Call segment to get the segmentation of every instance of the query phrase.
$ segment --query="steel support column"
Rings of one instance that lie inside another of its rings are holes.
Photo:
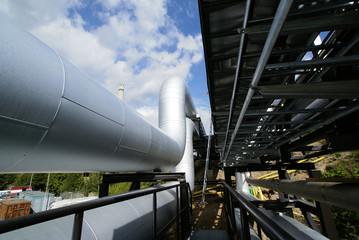
[[[331,210],[329,204],[323,203],[316,201],[316,205],[319,212],[319,216],[322,227],[323,234],[329,238],[333,240],[335,240],[339,239],[337,229],[336,231],[336,226],[334,222]],[[310,177],[313,178],[320,178],[321,174],[320,170],[311,170],[309,171],[308,172]]]

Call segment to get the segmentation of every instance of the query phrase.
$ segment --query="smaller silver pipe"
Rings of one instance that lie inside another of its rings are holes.
[[[240,40],[239,50],[238,52],[236,70],[233,88],[231,100],[230,105],[230,111],[228,116],[228,120],[226,133],[224,141],[223,150],[224,153],[225,151],[226,145],[228,137],[230,125],[232,118],[233,109],[235,96],[237,89],[237,85],[239,72],[243,50],[245,37],[245,29],[246,29],[249,16],[251,1],[252,0],[247,0],[246,3],[246,7],[243,22],[242,29],[240,29],[240,35],[241,33]]]
[[[186,118],[186,140],[184,153],[181,160],[177,166],[171,171],[174,172],[185,172],[186,183],[187,182],[188,182],[191,190],[193,193],[194,187],[194,169],[193,148],[193,135],[196,131],[196,129],[192,120],[188,118]]]
[[[179,77],[172,77],[164,82],[160,89],[159,104],[159,128],[165,132],[167,136],[177,142],[179,155],[182,157],[184,152],[186,140],[186,117],[191,118],[196,117],[196,110],[187,85],[185,81]]]
[[[313,200],[337,206],[356,211],[359,211],[359,206],[358,202],[359,196],[359,183],[328,182],[314,182],[287,180],[281,180],[273,179],[267,180],[246,178],[247,182],[251,184],[274,190],[307,198]]]
[[[205,168],[203,182],[202,197],[201,202],[201,206],[202,208],[205,200],[205,194],[207,179],[207,174],[209,166],[209,161],[211,145],[211,137],[213,134],[213,125],[211,121],[210,126],[210,131],[208,135],[207,149],[206,156]]]
[[[254,92],[253,88],[257,86],[265,67],[275,43],[279,35],[281,29],[292,4],[293,0],[282,0],[279,4],[272,24],[269,32],[260,58],[252,80],[251,85],[247,93],[240,115],[238,119],[234,130],[231,137],[231,140],[224,158],[224,162],[228,158],[231,148],[237,133],[249,105],[253,96]]]
[[[249,189],[248,184],[245,178],[250,176],[248,172],[242,173],[244,172],[235,172],[236,186],[237,193],[238,192],[242,192],[246,194],[249,194]]]
[[[48,173],[48,175],[46,187],[46,191],[45,191],[43,203],[42,210],[43,211],[47,210],[49,204],[48,201],[49,201],[48,196],[49,192],[48,189],[50,178],[50,173]]]

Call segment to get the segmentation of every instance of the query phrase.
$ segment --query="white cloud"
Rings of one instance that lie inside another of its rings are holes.
[[[59,18],[66,16],[69,8],[76,8],[82,6],[80,0],[63,0],[59,1],[39,0],[2,0],[0,6],[0,12],[7,16],[14,21],[25,27],[26,29],[31,30],[44,24],[54,21]]]
[[[34,35],[35,35],[62,55],[66,59],[87,73],[95,79],[101,82],[103,81],[106,70],[114,64],[115,52],[100,44],[96,36],[84,30],[81,23],[82,19],[78,16],[75,23],[67,18],[60,18],[48,24],[40,26],[32,31]]]
[[[158,126],[158,107],[156,106],[145,106],[135,109],[147,120],[155,126]]]
[[[92,2],[82,2],[78,0],[51,1],[45,0],[2,0],[0,6],[0,12],[24,27],[79,68],[101,83],[113,94],[117,94],[117,88],[120,83],[125,83],[125,101],[136,108],[147,118],[151,121],[155,120],[156,111],[157,100],[160,86],[164,80],[172,76],[177,75],[187,80],[191,80],[191,68],[203,59],[201,34],[187,35],[181,32],[167,13],[166,1],[162,0],[149,1],[127,0],[112,0]],[[90,14],[98,17],[97,24],[91,25],[85,17],[80,15],[79,9],[84,10],[96,9],[98,11]],[[89,6],[93,4],[100,4],[96,8]],[[90,24],[90,28],[84,27]]]

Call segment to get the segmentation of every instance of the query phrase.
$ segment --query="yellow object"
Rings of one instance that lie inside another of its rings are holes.
[[[304,218],[304,215],[299,214],[295,212],[292,213],[295,215],[300,216]],[[315,218],[313,218],[314,221],[319,222],[320,222],[320,220]]]
[[[212,192],[206,192],[205,195],[215,195],[222,196],[223,195],[222,192],[210,193]],[[192,196],[194,197],[192,198],[200,197],[203,195],[201,194],[197,194]]]
[[[206,188],[205,191],[211,190],[219,187],[223,187],[221,185],[217,185],[213,187]],[[200,190],[193,193],[193,195],[195,195],[203,192],[201,191],[203,190]]]
[[[257,178],[260,179],[270,179],[278,177],[278,173],[277,171],[273,171],[273,172],[263,175]],[[311,161],[311,163],[315,163],[320,161],[324,159],[324,157],[320,157],[322,158],[319,158],[315,160]],[[307,161],[310,159],[305,159],[298,161],[298,163],[302,163]],[[291,170],[287,172],[289,173],[288,174],[298,171],[296,170]]]
[[[259,194],[261,200],[267,200],[264,196],[262,192],[260,187],[257,187]]]
[[[255,188],[252,188],[252,195],[256,197],[261,199],[262,200],[267,200],[262,193],[261,188],[259,187]],[[257,178],[260,179],[270,179],[278,177],[278,172],[276,171],[274,171],[267,174],[263,175]],[[311,161],[311,163],[316,163],[324,159],[324,157],[322,157],[315,160]],[[298,161],[298,163],[302,163],[307,161],[310,159],[305,159]],[[290,174],[295,172],[298,170],[291,170],[287,173]],[[316,219],[314,219],[318,221],[320,220]],[[302,215],[301,215],[301,216],[305,217]]]

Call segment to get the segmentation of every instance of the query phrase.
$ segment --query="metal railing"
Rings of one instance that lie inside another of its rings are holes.
[[[2,221],[0,221],[0,234],[37,224],[52,220],[70,215],[75,214],[72,233],[72,239],[75,240],[81,239],[83,219],[84,212],[93,209],[117,203],[146,195],[153,194],[153,232],[152,239],[156,239],[159,237],[177,220],[177,239],[184,239],[189,234],[189,199],[188,194],[189,190],[187,182],[181,182],[174,185],[156,188],[150,188],[133,191],[111,196],[105,197],[82,203],[32,214]],[[176,188],[176,215],[161,229],[157,232],[157,193],[163,191],[167,190]]]
[[[250,239],[249,216],[256,222],[260,232],[261,229],[270,239],[294,239],[291,235],[275,222],[270,218],[262,212],[254,205],[247,200],[242,194],[235,191],[230,185],[223,181],[224,192],[225,198],[225,207],[227,214],[227,221],[228,233],[231,239]],[[239,202],[240,216],[240,226],[241,230],[237,231],[236,225],[235,214],[235,205]]]

